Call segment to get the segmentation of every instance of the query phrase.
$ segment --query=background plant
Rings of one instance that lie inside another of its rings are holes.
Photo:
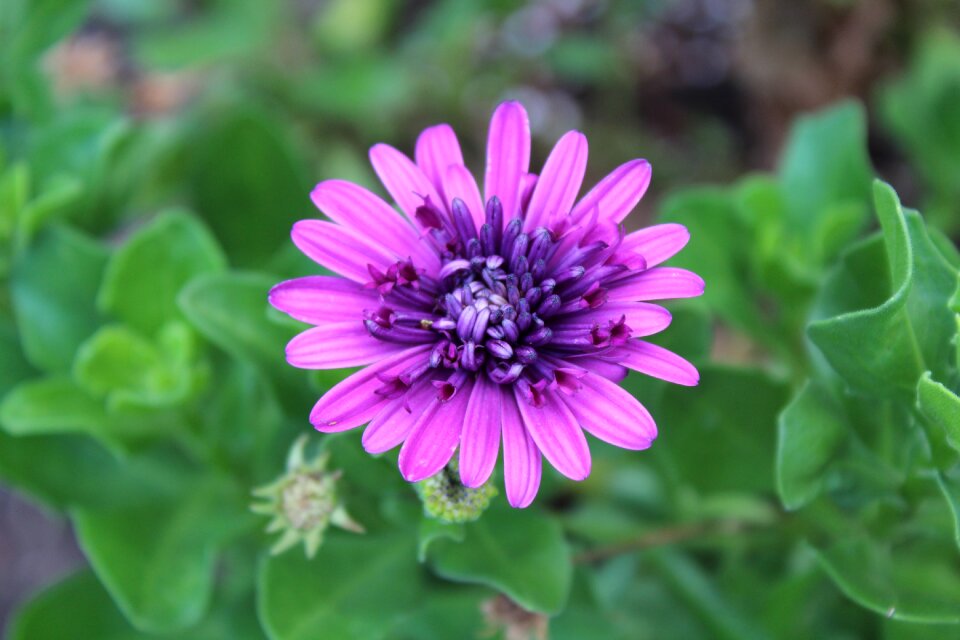
[[[4,483],[69,519],[89,565],[24,602],[7,627],[12,638],[112,637],[285,638],[443,638],[544,629],[543,619],[516,611],[509,602],[547,616],[552,638],[955,637],[960,618],[957,312],[958,255],[949,237],[958,228],[960,45],[940,3],[815,2],[783,21],[784,2],[737,13],[735,3],[663,2],[422,3],[358,0],[311,3],[10,0],[0,10],[0,471]],[[330,530],[312,561],[298,549],[270,558],[266,521],[250,512],[251,490],[276,478],[315,398],[345,374],[304,374],[283,363],[283,344],[298,328],[266,307],[265,293],[274,282],[314,271],[286,240],[292,221],[315,215],[307,196],[315,180],[337,176],[376,186],[363,155],[379,139],[407,149],[423,125],[446,120],[465,133],[468,158],[479,160],[489,108],[507,95],[522,98],[532,112],[539,158],[559,131],[582,126],[592,139],[591,170],[599,174],[639,152],[652,160],[656,176],[640,217],[687,224],[693,240],[674,263],[705,275],[705,297],[677,305],[663,344],[696,361],[702,385],[685,390],[636,376],[626,384],[659,418],[662,436],[650,452],[628,453],[594,443],[594,473],[580,485],[547,474],[538,504],[526,511],[509,510],[501,495],[477,522],[450,526],[425,517],[416,492],[399,478],[393,461],[366,457],[355,434],[310,437],[312,449],[328,451],[341,497],[366,535]],[[830,45],[779,49],[785,22],[805,41]],[[730,41],[744,34],[750,56],[733,56]],[[807,92],[798,97],[788,85],[799,67]],[[909,211],[876,174],[896,185]],[[856,66],[863,52],[879,66]]]

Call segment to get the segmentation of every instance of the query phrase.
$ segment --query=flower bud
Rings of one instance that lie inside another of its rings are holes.
[[[295,441],[288,455],[286,472],[271,484],[255,489],[252,494],[266,501],[250,505],[253,512],[274,517],[266,528],[267,533],[283,532],[271,549],[271,554],[276,555],[303,541],[307,557],[312,558],[322,543],[324,532],[331,523],[341,528],[358,533],[363,533],[363,527],[354,521],[339,502],[336,490],[336,484],[342,473],[338,471],[326,471],[329,455],[325,452],[309,460],[305,459],[306,436],[302,436]]]
[[[477,520],[489,505],[491,500],[498,492],[495,486],[489,482],[477,488],[469,488],[461,483],[458,462],[455,456],[439,473],[415,484],[416,489],[424,506],[424,513],[428,516],[449,523],[463,523]]]

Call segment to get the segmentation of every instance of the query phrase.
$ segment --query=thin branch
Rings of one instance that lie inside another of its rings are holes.
[[[656,547],[680,543],[706,535],[719,534],[727,535],[741,532],[752,525],[740,520],[731,519],[696,522],[653,530],[634,538],[584,551],[574,556],[574,564],[590,564],[628,553]]]

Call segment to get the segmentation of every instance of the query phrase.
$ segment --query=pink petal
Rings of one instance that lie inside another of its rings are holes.
[[[478,230],[485,221],[485,210],[476,181],[473,176],[464,165],[450,165],[443,175],[443,188],[448,207],[452,207],[452,202],[455,197],[462,200],[469,210]]]
[[[534,407],[521,396],[519,390],[515,389],[516,401],[527,430],[541,452],[554,467],[562,474],[573,480],[579,481],[584,479],[590,474],[591,458],[585,437],[570,409],[558,397],[558,393],[548,390],[543,393],[544,401],[542,407]]]
[[[627,235],[620,247],[619,251],[640,253],[644,258],[648,268],[652,267],[665,261],[681,250],[687,243],[690,237],[688,230],[682,225],[674,223],[666,223],[645,228]]]
[[[693,272],[684,269],[667,267],[659,267],[644,271],[612,283],[608,292],[608,300],[638,301],[685,298],[700,296],[704,291],[704,282],[702,278]]]
[[[339,277],[323,276],[310,276],[282,282],[271,289],[268,298],[271,305],[297,320],[315,325],[358,321],[361,317],[361,310],[378,306],[378,295],[372,290],[366,289],[355,283]]]
[[[646,160],[638,159],[623,164],[604,178],[585,196],[577,204],[571,213],[571,219],[575,223],[589,215],[591,210],[595,208],[599,210],[599,221],[617,224],[627,217],[636,206],[648,188],[652,174],[650,165]]]
[[[332,223],[318,220],[301,220],[294,224],[291,236],[294,243],[304,254],[319,264],[343,276],[361,284],[369,282],[371,278],[367,267],[370,263],[383,270],[389,265],[396,262],[397,258],[386,249],[369,238],[349,228]]]
[[[524,508],[530,505],[536,496],[540,485],[542,460],[540,452],[524,425],[514,396],[508,389],[501,389],[501,419],[503,439],[504,479],[507,498],[510,505],[516,508]]]
[[[588,151],[587,139],[581,132],[571,131],[560,138],[549,155],[533,191],[527,210],[525,228],[530,231],[542,226],[547,228],[551,221],[568,215],[582,184],[587,163]]]
[[[443,179],[448,167],[452,165],[464,166],[464,161],[458,140],[452,128],[447,124],[440,124],[424,130],[417,139],[415,150],[415,157],[416,163],[435,187],[439,195],[445,197]]]
[[[576,395],[562,397],[563,402],[572,412],[581,427],[596,437],[616,446],[626,449],[637,450],[649,448],[657,433],[656,425],[646,408],[629,393],[618,385],[598,375],[589,373],[580,380],[583,386]]]
[[[642,336],[655,334],[667,328],[672,320],[672,316],[668,310],[660,306],[648,303],[638,302],[608,301],[596,309],[580,310],[557,317],[553,323],[560,327],[565,328],[580,326],[589,326],[595,323],[605,324],[610,321],[618,321],[621,317],[625,317],[625,321],[632,331],[634,336]]]
[[[488,137],[486,168],[484,186],[485,202],[494,196],[498,197],[503,205],[504,219],[509,220],[520,215],[520,192],[522,176],[529,171],[531,141],[529,122],[526,111],[518,101],[503,102],[496,110],[492,117]]]
[[[525,211],[532,197],[532,195],[538,181],[539,175],[532,173],[523,174],[521,181],[521,209]]]
[[[417,482],[436,474],[449,462],[459,442],[467,405],[472,389],[472,382],[466,382],[449,401],[442,403],[436,398],[427,405],[412,428],[411,433],[402,446],[399,457],[399,465],[401,473],[408,482]]]
[[[488,480],[494,468],[499,450],[501,411],[500,405],[501,397],[499,385],[492,382],[484,375],[477,376],[467,407],[461,436],[459,460],[461,482],[468,487],[479,487]]]
[[[654,377],[685,386],[696,386],[699,381],[699,374],[696,368],[683,358],[664,348],[650,343],[638,340],[630,340],[623,346],[617,349],[615,353],[620,364],[634,370]]]
[[[418,166],[403,153],[386,144],[376,144],[369,150],[370,159],[375,171],[386,189],[407,217],[419,227],[415,215],[417,208],[424,204],[424,199],[428,197],[435,206],[442,206],[443,202],[432,183]]]
[[[621,381],[628,375],[628,369],[623,365],[593,356],[575,356],[570,359],[578,366],[588,370],[593,373],[601,376],[616,383]]]
[[[377,229],[376,240],[399,259],[413,258],[417,265],[433,271],[439,268],[440,262],[434,250],[418,236],[417,231],[398,214],[395,209],[373,193],[355,184],[340,180],[328,180],[318,184],[310,195],[316,206],[334,221],[359,233],[369,235],[372,229]]]
[[[377,413],[388,398],[374,393],[384,385],[379,376],[396,375],[414,364],[427,358],[432,345],[419,345],[395,354],[388,355],[375,364],[351,375],[337,384],[324,394],[315,405],[310,414],[310,421],[319,430],[326,432],[333,432],[351,429],[370,421]]]
[[[362,436],[362,445],[367,452],[373,454],[383,453],[401,444],[410,433],[413,426],[428,404],[436,398],[436,390],[429,380],[421,380],[402,396],[389,401],[371,421]]]
[[[407,349],[409,345],[394,344],[381,341],[371,336],[363,325],[362,320],[358,318],[348,322],[318,326],[298,334],[286,346],[286,357],[289,364],[295,367],[309,369],[334,369],[365,365],[378,361],[386,354]]]

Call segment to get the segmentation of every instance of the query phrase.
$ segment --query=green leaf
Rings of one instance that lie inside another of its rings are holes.
[[[253,55],[260,59],[262,55],[259,50],[271,41],[267,37],[275,32],[279,8],[270,3],[264,3],[253,0],[219,0],[202,5],[187,24],[177,24],[171,19],[152,24],[150,29],[138,35],[134,43],[137,61],[147,68],[177,69],[184,67],[201,67],[217,62]]]
[[[483,619],[484,603],[493,596],[488,590],[477,587],[454,586],[447,583],[439,583],[429,589],[423,603],[407,618],[400,623],[397,633],[389,637],[413,640],[424,638],[480,638],[489,626]]]
[[[0,423],[9,434],[22,436],[77,432],[91,435],[100,439],[108,445],[113,443],[102,402],[89,395],[68,378],[52,377],[23,383],[8,394],[0,405]]]
[[[106,252],[100,246],[81,234],[61,227],[44,230],[30,248],[16,260],[11,275],[11,292],[17,322],[25,354],[32,365],[49,372],[69,372],[77,348],[97,327],[100,319],[93,303],[106,261]]]
[[[611,621],[614,617],[598,600],[592,577],[589,572],[581,567],[575,574],[569,602],[562,613],[549,622],[549,637],[553,640],[578,640],[584,638],[621,638]]]
[[[828,391],[815,383],[808,383],[784,410],[779,419],[776,465],[777,487],[780,498],[785,507],[790,510],[798,509],[816,498],[823,490],[829,466],[839,452],[847,436],[848,428],[843,409]]]
[[[283,244],[289,242],[289,231],[293,223],[299,219],[317,216],[309,201],[310,182],[306,178],[305,163],[280,123],[259,110],[231,108],[206,122],[190,144],[194,159],[193,192],[197,210],[206,220],[233,260],[241,266],[261,265]],[[230,149],[229,159],[223,155],[223,149]]]
[[[177,631],[195,624],[208,609],[214,582],[214,567],[218,546],[234,530],[250,521],[240,494],[216,477],[208,476],[202,479],[184,477],[181,491],[167,499],[146,501],[120,508],[76,508],[71,514],[80,545],[95,571],[119,607],[135,627],[143,631],[158,633]]]
[[[107,397],[110,408],[133,407],[161,407],[174,405],[185,400],[196,386],[198,377],[204,371],[193,367],[195,336],[189,328],[176,322],[162,329],[160,344],[156,345],[124,326],[107,326],[102,328],[80,348],[74,368],[74,378],[90,393],[101,398]]]
[[[301,421],[285,423],[282,411],[270,386],[251,366],[238,363],[215,376],[217,383],[210,388],[210,393],[202,397],[204,434],[202,438],[212,443],[238,466],[251,471],[251,487],[265,484],[274,479],[291,443],[303,429]]]
[[[659,571],[663,578],[680,599],[688,603],[692,610],[710,630],[714,637],[734,640],[766,638],[765,634],[755,627],[728,599],[712,582],[702,569],[691,560],[679,553],[667,550],[662,550],[649,555],[649,559]]]
[[[427,550],[428,563],[438,575],[452,580],[487,585],[497,589],[528,610],[554,614],[562,610],[570,590],[572,575],[570,550],[556,521],[535,512],[510,509],[500,501],[490,508],[478,521],[465,525],[466,535],[462,543],[447,539],[435,539]]]
[[[83,184],[74,177],[58,176],[45,185],[44,191],[28,203],[20,212],[19,221],[22,243],[32,237],[44,226],[57,218],[66,216],[80,200],[83,193]]]
[[[156,396],[147,396],[144,402],[144,393],[122,388],[112,390],[111,399],[117,400],[109,410],[102,400],[93,395],[69,378],[53,376],[25,382],[12,390],[0,404],[0,423],[10,434],[24,436],[73,433],[82,433],[93,437],[118,454],[124,451],[127,445],[160,432],[168,434],[180,428],[181,419],[172,414],[168,415],[149,411],[151,402],[156,404]]]
[[[153,367],[159,366],[160,355],[150,342],[123,326],[104,326],[81,347],[74,368],[75,378],[93,394],[104,396],[113,390],[119,388],[139,388],[147,385],[147,381],[143,379]]]
[[[307,561],[301,553],[291,552],[263,559],[258,582],[258,611],[263,626],[272,640],[312,640],[316,638],[362,638],[372,640],[397,637],[395,630],[406,623],[424,599],[424,576],[417,563],[415,541],[405,535],[361,536],[330,532],[315,558]]]
[[[937,485],[945,501],[953,523],[954,534],[954,538],[959,548],[960,546],[960,473],[954,472],[952,473],[937,473],[936,476]]]
[[[10,389],[23,380],[35,376],[35,369],[25,360],[15,326],[10,318],[0,314],[0,353],[3,353],[3,358],[0,358],[0,399],[4,396]]]
[[[945,435],[947,443],[960,453],[960,398],[940,383],[931,378],[930,372],[926,372],[920,379],[917,386],[917,406],[922,415],[932,426],[940,431],[940,435]]]
[[[665,391],[661,406],[655,415],[661,431],[651,455],[665,460],[674,483],[689,483],[705,494],[729,491],[773,491],[776,415],[787,399],[787,386],[759,370],[708,364],[700,367],[701,379],[698,387],[692,388],[670,385]]]
[[[137,631],[123,616],[92,572],[84,570],[42,591],[15,613],[10,624],[9,640],[58,640],[71,637],[101,640],[139,640],[162,639],[176,640],[185,637],[218,640],[260,639],[263,635],[248,603],[243,599],[221,603],[209,616],[185,635],[179,632],[159,635]]]
[[[0,477],[10,484],[26,491],[42,502],[55,508],[64,509],[74,506],[114,507],[141,503],[172,494],[191,470],[180,457],[165,450],[152,450],[119,458],[90,437],[72,434],[61,434],[45,436],[11,436],[0,431]]]
[[[893,392],[912,400],[916,392],[917,379],[928,368],[938,377],[945,375],[952,364],[948,355],[956,327],[954,317],[946,303],[957,288],[957,274],[932,243],[918,215],[913,212],[904,215],[893,189],[878,181],[874,188],[877,213],[881,222],[893,295],[877,307],[855,310],[812,323],[809,327],[809,336],[830,364],[851,387],[869,394],[884,395]],[[828,296],[844,297],[846,290],[828,291]],[[860,245],[861,252],[870,245]]]
[[[179,298],[179,306],[193,326],[209,340],[237,358],[251,362],[272,371],[289,371],[284,359],[285,344],[295,333],[290,328],[272,323],[268,318],[267,294],[276,281],[268,276],[250,273],[226,273],[201,276],[193,281],[184,289]]]
[[[960,115],[955,108],[960,91],[960,39],[954,31],[944,26],[939,26],[916,37],[919,46],[913,55],[907,73],[897,75],[895,81],[879,94],[879,114],[882,121],[909,155],[912,162],[919,170],[924,183],[933,193],[936,200],[945,203],[939,221],[948,231],[955,231],[958,225],[955,204],[960,191],[957,175],[960,170]]]
[[[689,229],[691,236],[689,245],[669,264],[690,269],[707,277],[709,282],[701,301],[735,327],[761,340],[772,340],[770,329],[764,321],[748,287],[753,256],[745,249],[752,244],[753,230],[749,221],[740,219],[732,196],[728,190],[716,188],[685,189],[664,201],[662,221],[683,223]]]
[[[184,212],[169,212],[161,215],[139,231],[117,251],[108,265],[98,297],[98,305],[103,312],[114,316],[148,335],[155,333],[165,324],[180,317],[176,303],[177,297],[185,284],[198,275],[224,271],[226,259],[212,236],[196,218]]]
[[[4,43],[16,58],[36,55],[63,37],[79,24],[88,11],[89,0],[11,0],[9,6],[5,6],[3,14],[0,14],[0,41]],[[7,21],[13,19],[12,24]]]
[[[462,542],[466,534],[463,523],[447,523],[433,518],[423,517],[420,522],[417,557],[420,562],[426,561],[428,551],[431,544],[436,540],[445,538],[449,538],[456,542]]]
[[[851,203],[858,208],[853,220],[843,223],[849,240],[864,223],[872,173],[867,152],[866,137],[866,118],[863,108],[858,103],[847,101],[814,114],[799,118],[792,127],[778,171],[786,202],[787,224],[788,232],[810,234],[827,215],[830,208]]]
[[[91,571],[83,571],[45,590],[23,606],[15,615],[10,624],[9,640],[55,640],[68,637],[96,638],[100,640],[145,640],[151,636],[139,633],[131,627],[116,608]]]
[[[905,621],[932,623],[960,623],[960,582],[955,565],[956,549],[951,540],[950,546],[923,542],[900,548],[892,548],[889,542],[882,543],[851,533],[817,554],[822,566],[834,581],[847,596],[861,605],[889,618]]]

